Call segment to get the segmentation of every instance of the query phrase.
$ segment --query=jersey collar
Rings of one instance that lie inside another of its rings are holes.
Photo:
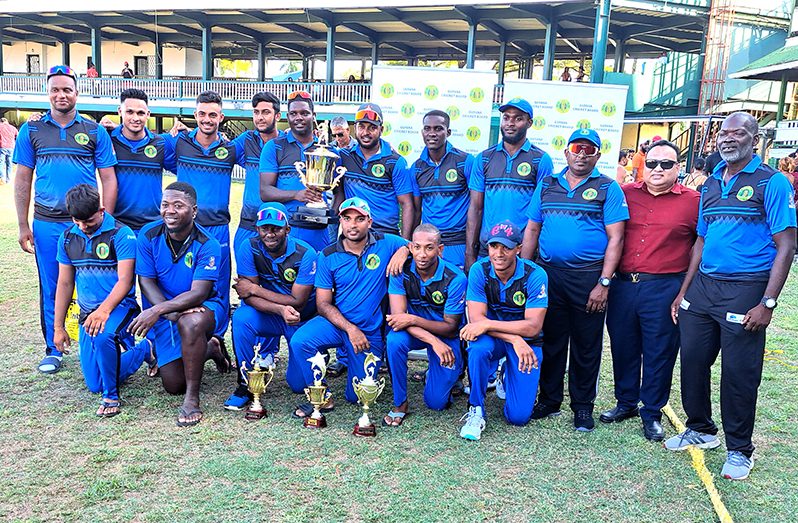
[[[428,148],[425,146],[420,155],[420,159],[429,165],[434,166],[435,164],[430,160]],[[446,157],[453,149],[452,144],[447,140],[445,152],[441,159],[440,163],[442,163]]]
[[[109,231],[115,229],[116,221],[110,213],[104,211],[104,216],[103,221],[100,226],[91,236],[87,236],[83,231],[81,231],[77,224],[74,224],[72,228],[72,232],[88,240],[90,240],[95,237],[104,232]]]
[[[529,152],[533,146],[530,141],[527,137],[521,147],[511,158],[515,158],[521,151],[525,152]],[[500,141],[497,148],[502,151],[509,156],[509,154],[504,147],[504,142]]]
[[[262,242],[259,242],[259,247],[264,255],[275,263],[280,263],[296,251],[296,243],[294,239],[289,236],[286,239],[286,250],[284,254],[276,258],[273,258],[264,247]]]
[[[318,143],[318,138],[314,135],[312,143],[305,147],[301,142],[299,142],[291,130],[285,131],[285,136],[286,140],[290,143],[295,143],[300,146],[304,150],[305,150]]]
[[[120,125],[111,132],[111,136],[115,138],[126,145],[133,152],[146,140],[148,141],[152,139],[154,135],[148,128],[144,127],[145,138],[135,142],[130,140],[123,134],[122,129],[122,125]]]
[[[344,235],[340,234],[336,243],[336,252],[343,253],[353,254],[346,250],[343,244]],[[374,235],[373,231],[369,230],[367,237],[366,245],[364,249],[364,253],[368,248],[376,243],[376,238]]]
[[[351,150],[356,154],[360,156],[364,161],[368,162],[375,161],[392,154],[392,150],[390,145],[386,141],[381,138],[380,141],[380,148],[379,152],[372,156],[367,160],[362,152],[362,150],[358,142]]]
[[[217,136],[215,141],[206,149],[196,140],[196,136],[199,130],[200,129],[196,128],[189,132],[188,133],[188,138],[197,146],[206,153],[211,150],[215,148],[223,143],[223,139],[220,133],[217,130]]]
[[[488,258],[486,261],[490,266],[490,276],[498,281],[501,286],[505,287],[511,285],[514,281],[522,277],[524,273],[523,262],[521,258],[517,256],[516,263],[516,267],[514,272],[512,276],[505,285],[501,281],[498,277],[490,260]]]
[[[425,285],[435,281],[439,281],[443,278],[444,268],[444,263],[443,259],[439,255],[438,260],[438,265],[435,272],[431,278],[425,282],[421,278],[419,274],[414,260],[411,261],[410,268],[411,272]]]
[[[746,165],[738,174],[745,173],[753,173],[759,168],[762,163],[761,159],[758,155],[754,155],[753,157]],[[712,176],[721,179],[723,178],[723,173],[727,166],[727,162],[721,159],[721,160],[718,164],[713,171]]]
[[[41,121],[47,122],[59,127],[61,126],[53,119],[51,114],[52,110],[48,110],[41,119]],[[67,128],[71,126],[76,123],[82,123],[84,120],[81,114],[76,111],[74,119],[67,124],[64,128]]]

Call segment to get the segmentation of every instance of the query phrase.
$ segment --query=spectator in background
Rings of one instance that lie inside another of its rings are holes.
[[[706,163],[706,159],[702,157],[697,157],[693,166],[693,171],[684,179],[683,184],[686,187],[697,190],[702,186],[707,178],[707,175],[705,171]]]
[[[87,71],[87,77],[92,78],[98,78],[99,74],[94,63],[90,61],[89,60]]]
[[[789,156],[780,159],[778,163],[778,170],[786,176],[790,180],[791,184],[795,185],[795,160]]]
[[[8,122],[7,118],[0,118],[0,184],[10,183],[10,178],[12,166],[11,165],[12,155],[18,132],[16,128]]]
[[[571,82],[570,68],[566,66],[560,78],[561,81],[566,82]]]
[[[330,122],[331,137],[335,140],[332,144],[342,149],[352,150],[357,142],[351,138],[350,129],[349,124],[345,118],[341,116],[335,116]]]
[[[619,158],[616,173],[616,181],[620,184],[630,183],[634,180],[633,176],[627,171],[626,167],[629,162],[629,150],[625,149],[620,150]]]
[[[643,167],[645,159],[645,155],[650,141],[646,140],[646,141],[640,143],[638,149],[635,153],[632,159],[632,174],[634,178],[634,181],[642,181]]]
[[[133,78],[134,74],[133,70],[129,67],[129,63],[125,60],[123,69],[121,73],[121,74],[123,78]]]

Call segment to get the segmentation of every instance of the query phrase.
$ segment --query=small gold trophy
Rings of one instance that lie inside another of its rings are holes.
[[[274,378],[274,366],[261,367],[261,360],[260,356],[261,344],[254,345],[255,352],[254,356],[250,363],[254,367],[247,372],[247,363],[243,359],[240,366],[240,371],[243,379],[253,397],[253,401],[251,405],[245,412],[245,419],[249,421],[254,421],[262,419],[268,415],[266,408],[260,403],[260,396],[265,393],[266,389]],[[265,378],[268,374],[268,380]]]
[[[315,188],[322,192],[333,190],[346,172],[346,168],[342,166],[336,167],[336,163],[340,156],[331,150],[328,145],[329,137],[327,123],[323,121],[317,128],[319,139],[318,143],[314,149],[305,153],[305,161],[298,161],[293,164],[299,174],[301,182],[308,188]],[[326,202],[311,202],[298,207],[292,216],[292,220],[301,221],[308,228],[324,228],[328,225],[337,223],[337,217],[330,210]]]
[[[363,380],[359,380],[356,376],[352,379],[353,387],[359,401],[363,408],[363,414],[358,420],[354,427],[353,434],[357,436],[366,437],[372,437],[376,436],[376,428],[369,418],[370,405],[374,403],[385,387],[385,378],[381,377],[378,381],[373,378],[377,370],[376,365],[381,359],[368,352],[364,362],[364,368],[366,376]]]
[[[314,428],[318,429],[326,427],[327,425],[325,416],[320,412],[320,407],[329,401],[331,395],[323,381],[326,375],[327,368],[324,356],[319,352],[314,356],[306,360],[310,363],[314,377],[314,381],[313,385],[306,387],[305,392],[306,397],[313,407],[313,411],[310,416],[305,418],[303,424],[305,428]]]

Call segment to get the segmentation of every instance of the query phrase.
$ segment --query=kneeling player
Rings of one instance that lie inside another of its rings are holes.
[[[196,193],[192,186],[184,182],[175,182],[165,188],[161,205],[162,219],[144,226],[138,235],[136,269],[143,295],[152,306],[144,311],[131,322],[128,331],[142,337],[153,328],[162,384],[169,394],[185,394],[177,421],[178,427],[195,426],[203,417],[200,407],[199,392],[204,364],[208,359],[213,359],[221,373],[229,371],[231,364],[222,340],[212,335],[214,331],[228,321],[227,309],[222,304],[218,288],[220,245],[206,230],[193,222],[197,212]]]
[[[424,394],[425,403],[430,409],[441,410],[449,406],[452,388],[457,381],[462,368],[462,358],[458,333],[465,307],[466,277],[459,268],[441,258],[443,248],[440,231],[433,224],[422,224],[415,229],[410,246],[412,257],[405,265],[401,274],[390,278],[389,287],[390,312],[387,321],[392,330],[387,334],[387,353],[394,394],[394,407],[384,418],[383,423],[387,426],[400,426],[408,412],[407,391],[407,369],[408,351],[426,348],[430,364]]]
[[[511,222],[507,221],[496,225],[489,231],[488,256],[471,266],[466,299],[469,323],[461,330],[460,337],[468,343],[468,367],[471,384],[469,401],[470,407],[460,434],[464,439],[479,440],[485,427],[484,401],[489,376],[501,358],[506,357],[504,385],[506,393],[504,412],[506,420],[515,425],[525,425],[531,417],[539,381],[539,364],[542,360],[542,326],[548,304],[546,272],[535,263],[519,258],[521,231]]]
[[[55,303],[55,319],[54,342],[59,351],[65,352],[71,342],[64,326],[68,307],[76,284],[81,315],[79,336],[80,360],[85,382],[91,393],[102,393],[102,400],[96,416],[111,417],[120,413],[118,386],[138,369],[144,360],[155,361],[148,340],[134,344],[134,338],[124,330],[138,311],[133,289],[136,240],[132,231],[117,221],[100,206],[100,195],[96,189],[86,184],[79,184],[66,193],[66,207],[75,225],[60,235],[57,248],[59,272]]]

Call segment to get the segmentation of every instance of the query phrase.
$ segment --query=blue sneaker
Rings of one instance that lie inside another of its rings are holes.
[[[749,458],[739,451],[727,451],[727,459],[722,468],[721,474],[724,478],[732,480],[743,480],[747,478],[754,465],[753,458]]]
[[[481,407],[471,406],[468,411],[461,419],[461,421],[466,420],[460,432],[461,437],[468,440],[476,441],[480,439],[482,431],[485,429],[486,424]]]
[[[40,362],[38,366],[38,370],[43,373],[48,374],[53,374],[57,373],[60,369],[62,365],[62,355],[57,355],[51,354],[44,357]]]
[[[235,391],[231,395],[224,403],[224,409],[232,411],[241,411],[249,404],[252,398],[246,386],[244,385],[239,385]]]

